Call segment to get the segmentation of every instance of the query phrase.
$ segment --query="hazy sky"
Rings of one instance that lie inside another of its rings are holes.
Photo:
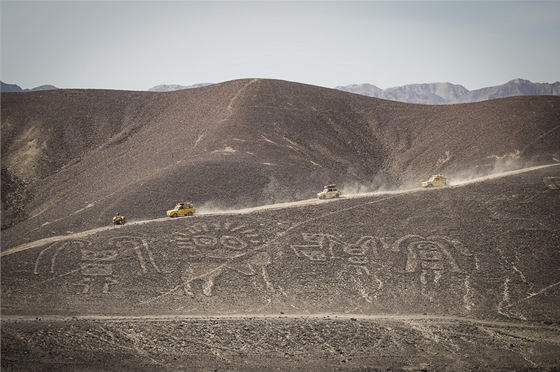
[[[1,0],[1,81],[27,88],[48,84],[63,88],[81,88],[143,90],[162,84],[192,85],[198,83],[214,83],[243,78],[272,78],[328,87],[358,83],[368,83],[384,88],[416,83],[449,82],[462,85],[471,90],[501,84],[516,78],[552,83],[560,80],[560,1],[277,1],[78,1],[7,1]]]

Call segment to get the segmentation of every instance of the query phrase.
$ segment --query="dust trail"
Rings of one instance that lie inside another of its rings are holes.
[[[476,175],[476,173],[470,173],[463,172],[452,175],[451,174],[449,178],[451,179],[450,184],[451,186],[458,185],[463,185],[475,183],[498,178],[505,177],[526,172],[550,167],[559,166],[560,163],[554,163],[556,164],[551,164],[521,168],[514,167],[514,169],[506,171],[494,172],[484,175]]]
[[[483,167],[477,167],[448,174],[448,181],[453,185],[469,183],[469,182],[474,180],[491,178],[496,175],[499,175],[523,169],[531,169],[536,166],[533,162],[521,159],[521,152],[517,150],[513,152],[505,154],[501,156],[495,155],[490,156],[486,159],[493,160],[493,164],[490,164]]]
[[[367,182],[362,182],[352,181],[350,182],[344,181],[339,184],[341,190],[343,195],[347,195],[368,194],[379,192],[402,191],[406,188],[399,187],[395,187],[389,180],[386,175],[380,174],[376,174],[371,181]]]

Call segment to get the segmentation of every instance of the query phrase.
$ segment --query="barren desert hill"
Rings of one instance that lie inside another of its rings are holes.
[[[559,97],[522,97],[471,104],[443,106],[412,105],[364,97],[333,90],[275,80],[246,79],[185,91],[163,93],[104,91],[53,91],[2,95],[2,222],[11,221],[2,232],[1,271],[1,370],[198,370],[339,370],[554,370],[559,368],[560,220],[558,215],[560,182],[558,118]],[[200,208],[196,216],[179,219],[164,218],[164,210],[182,198],[192,198]],[[311,199],[326,180],[338,182],[346,190],[342,198],[327,201]],[[437,171],[450,175],[451,186],[438,189],[420,189],[415,182]],[[109,226],[110,218],[117,209],[130,219],[124,226]],[[494,173],[510,168],[543,164],[509,173]],[[460,183],[472,176],[494,176]],[[377,193],[351,195],[351,191],[373,191]]]
[[[556,370],[560,348],[559,300],[560,290],[560,243],[558,206],[560,186],[560,163],[438,189],[416,189],[384,192],[252,211],[198,214],[188,218],[133,221],[123,226],[83,231],[69,231],[53,239],[1,251],[2,368],[26,370],[162,370],[264,370],[273,363],[278,370],[490,370]]]
[[[346,190],[407,187],[436,172],[451,174],[466,172],[489,173],[497,166],[545,164],[560,158],[558,120],[560,109],[560,97],[519,97],[469,104],[442,106],[415,105],[377,99],[309,85],[269,79],[242,79],[195,89],[164,93],[85,90],[59,90],[2,95],[2,249],[24,242],[70,231],[77,231],[106,225],[117,210],[133,219],[157,218],[178,200],[192,199],[201,210],[229,209],[312,198],[324,182],[336,182]]]

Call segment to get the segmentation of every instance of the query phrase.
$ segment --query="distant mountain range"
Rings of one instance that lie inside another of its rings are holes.
[[[0,81],[0,92],[25,92],[36,91],[49,90],[58,89],[58,88],[52,85],[44,85],[40,86],[30,89],[23,89],[19,86],[15,84],[7,84],[3,82]]]
[[[198,88],[210,85],[212,85],[212,83],[198,83],[200,84],[189,85],[191,86],[173,85],[158,85],[148,89],[148,91],[159,92],[167,92],[180,90],[187,89]]]
[[[344,86],[337,86],[336,89],[362,95],[396,101],[423,104],[447,104],[476,102],[508,97],[517,96],[560,95],[560,82],[556,82],[552,84],[544,83],[534,83],[530,81],[522,79],[514,79],[504,84],[470,91],[460,85],[448,83],[414,84],[390,88],[384,90],[373,85],[369,84],[355,84]]]
[[[1,81],[1,87],[0,92],[15,92],[17,93],[22,92],[26,92],[46,90],[52,90],[59,89],[58,87],[51,85],[44,85],[30,89],[24,89],[16,84],[7,84]],[[148,89],[148,91],[159,92],[166,92],[175,91],[179,90],[186,89],[198,88],[206,86],[211,85],[211,83],[198,83],[200,84],[189,85],[191,86],[173,85],[158,85]]]
[[[334,89],[366,96],[401,102],[436,105],[476,102],[516,96],[560,95],[560,82],[550,83],[534,83],[528,80],[520,79],[514,79],[502,85],[487,87],[471,91],[462,86],[446,82],[442,83],[413,84],[383,89],[369,83],[338,86]],[[187,86],[173,84],[169,85],[157,85],[147,90],[154,92],[167,92],[204,87],[213,83],[199,83]],[[30,89],[23,89],[15,84],[8,84],[1,82],[0,92],[24,92],[59,89],[51,85],[44,85]]]

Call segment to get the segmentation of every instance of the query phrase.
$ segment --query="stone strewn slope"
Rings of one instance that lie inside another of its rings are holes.
[[[350,312],[360,314],[414,314],[449,315],[483,319],[508,320],[558,321],[556,302],[560,278],[557,268],[560,263],[558,201],[560,164],[526,173],[441,189],[383,193],[276,209],[264,209],[249,213],[209,214],[180,219],[161,218],[149,221],[132,221],[122,227],[110,227],[88,233],[67,233],[59,239],[2,251],[2,303],[4,314],[66,315],[69,311],[80,314],[131,315],[167,314],[190,315],[218,314]]]
[[[351,370],[372,368],[406,370],[557,370],[560,348],[559,299],[560,291],[560,243],[558,205],[560,186],[560,164],[508,176],[440,189],[395,192],[245,213],[197,215],[191,218],[145,221],[88,233],[69,233],[55,241],[2,252],[2,368],[76,370],[107,369],[155,370],[262,369],[272,364],[282,370]]]
[[[348,189],[371,189],[412,185],[435,172],[453,173],[471,171],[481,174],[493,171],[495,166],[552,162],[558,157],[560,97],[522,97],[472,104],[441,106],[414,105],[363,97],[335,90],[276,80],[247,79],[233,81],[201,88],[167,93],[73,90],[62,90],[21,94],[2,94],[2,144],[3,190],[12,191],[3,197],[3,232],[3,246],[16,244],[21,238],[32,239],[105,225],[116,211],[135,219],[156,218],[178,200],[192,198],[200,208],[232,208],[312,198],[324,182],[336,182]]]

